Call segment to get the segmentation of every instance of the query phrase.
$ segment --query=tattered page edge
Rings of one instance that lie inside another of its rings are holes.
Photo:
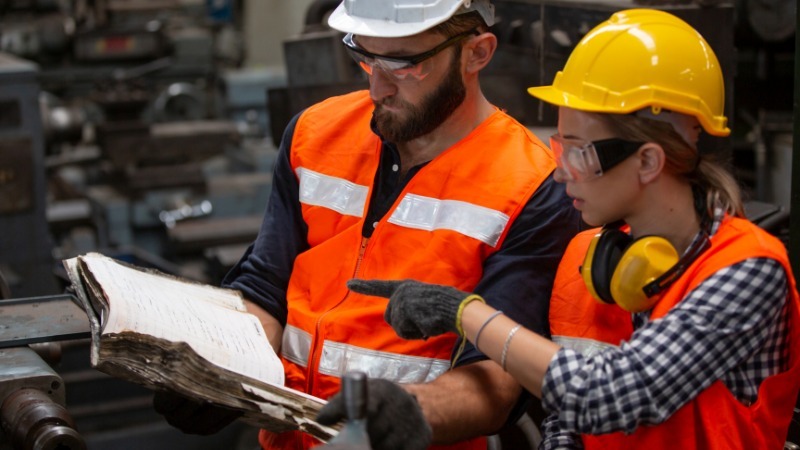
[[[86,313],[89,320],[91,333],[90,362],[93,367],[97,366],[99,359],[99,352],[100,336],[102,329],[100,320],[88,297],[86,288],[80,276],[79,263],[79,256],[74,258],[66,259],[62,261],[77,298]]]
[[[289,412],[281,405],[289,403],[301,404],[295,400],[276,394],[246,383],[242,383],[242,388],[247,392],[265,401],[262,402],[250,400],[259,407],[262,412],[272,417],[281,417],[285,420],[291,419],[297,426],[298,430],[302,431],[324,442],[326,442],[339,432],[337,427],[329,427],[318,423],[313,418],[299,417]],[[293,391],[300,397],[308,400],[312,403],[319,403],[320,407],[327,403],[326,401],[316,397],[297,391]],[[301,407],[296,409],[306,409]],[[312,411],[315,415],[317,411]]]

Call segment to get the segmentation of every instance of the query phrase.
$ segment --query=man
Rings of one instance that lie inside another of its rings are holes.
[[[480,88],[478,74],[490,62],[498,42],[488,29],[495,21],[490,0],[443,0],[426,5],[410,0],[346,0],[330,15],[329,26],[346,33],[343,44],[369,77],[370,89],[322,101],[295,117],[284,134],[275,173],[273,190],[259,236],[222,284],[243,291],[249,310],[261,318],[273,347],[282,354],[288,386],[325,399],[338,392],[340,376],[351,369],[366,372],[370,377],[402,384],[397,401],[387,405],[396,417],[418,416],[422,426],[411,432],[389,430],[372,445],[381,449],[426,447],[431,438],[441,448],[486,449],[485,435],[497,432],[523,406],[521,385],[470,345],[462,346],[453,333],[420,341],[401,340],[383,319],[385,301],[347,291],[346,282],[352,278],[408,278],[451,285],[492,299],[492,305],[538,332],[548,334],[547,303],[554,273],[567,242],[578,231],[580,220],[561,187],[551,180],[555,164],[552,154],[532,133],[487,101]],[[270,434],[264,431],[258,437],[263,448],[308,448],[318,443],[299,433]]]

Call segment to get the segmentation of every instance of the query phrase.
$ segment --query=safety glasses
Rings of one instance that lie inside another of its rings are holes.
[[[431,72],[434,66],[431,58],[445,49],[472,35],[479,35],[477,29],[472,29],[455,35],[428,51],[419,54],[408,56],[387,56],[375,54],[365,50],[356,44],[352,33],[348,33],[343,39],[343,43],[352,57],[367,74],[372,75],[375,68],[378,68],[398,81],[402,81],[407,79],[422,80]]]
[[[579,139],[565,138],[557,134],[550,137],[550,146],[556,158],[557,168],[565,181],[585,181],[599,177],[612,168],[636,152],[645,143],[639,142],[633,142],[615,138],[593,141]]]

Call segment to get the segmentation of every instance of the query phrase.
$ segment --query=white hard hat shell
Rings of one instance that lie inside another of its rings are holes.
[[[344,0],[330,16],[328,22],[330,27],[343,32],[357,35],[392,38],[410,36],[427,30],[447,20],[454,15],[471,11],[478,11],[488,26],[494,25],[494,9],[489,0]]]

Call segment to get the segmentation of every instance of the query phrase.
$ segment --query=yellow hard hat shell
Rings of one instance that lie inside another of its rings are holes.
[[[618,12],[589,32],[576,46],[562,71],[558,72],[551,86],[532,87],[527,90],[531,95],[551,104],[592,112],[625,114],[649,107],[657,114],[663,109],[695,116],[708,134],[726,137],[730,132],[724,112],[724,81],[719,62],[711,47],[697,31],[681,19],[664,11],[649,9],[631,9]]]

